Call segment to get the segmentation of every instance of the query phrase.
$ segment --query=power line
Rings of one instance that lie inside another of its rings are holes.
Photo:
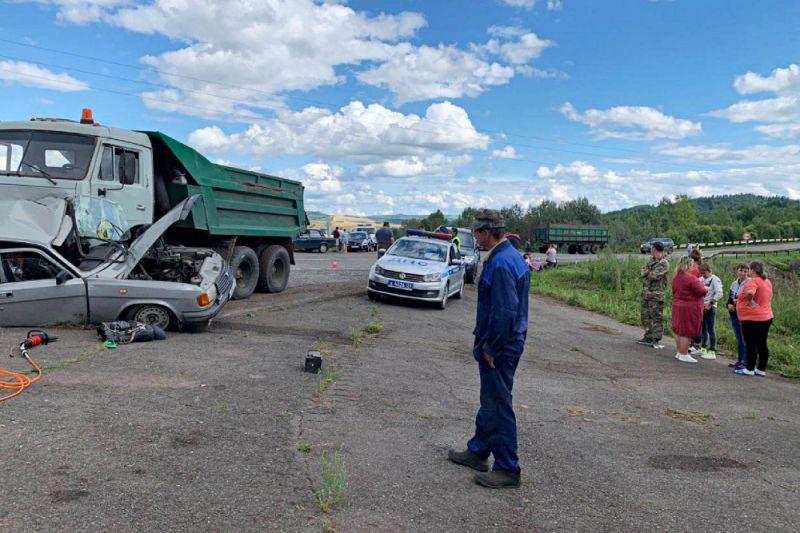
[[[117,66],[140,71],[150,70],[163,76],[178,78],[260,94],[266,97],[294,100],[327,107],[342,107],[346,104],[328,102],[291,95],[276,96],[272,93],[258,89],[161,70],[151,66],[146,68],[136,65],[120,62],[98,57],[0,38],[0,42],[16,45]],[[647,157],[640,162],[669,166],[684,167],[670,161],[653,158],[651,153],[620,147],[600,147],[590,144],[518,133],[484,129],[484,132],[495,136],[502,135],[556,144],[564,144],[589,148],[598,150],[622,152]],[[102,74],[77,68],[16,58],[16,60],[51,66],[82,73],[170,89],[175,89],[175,85],[168,85]],[[183,88],[176,88],[180,91],[214,97],[253,107],[260,107],[256,103],[244,101],[212,93]],[[603,158],[603,154],[565,150],[561,148],[546,147],[514,142],[519,146],[540,150],[548,150]],[[452,128],[453,125],[428,121],[429,123]],[[440,133],[421,129],[411,126],[419,132]],[[184,107],[198,108],[187,103]],[[397,127],[395,124],[388,127]],[[411,128],[400,128],[406,130]]]

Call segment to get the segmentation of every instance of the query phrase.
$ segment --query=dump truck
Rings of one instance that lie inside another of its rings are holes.
[[[565,248],[569,254],[595,254],[608,244],[609,238],[608,227],[603,225],[557,224],[548,224],[534,227],[534,235],[535,245],[540,253],[545,253],[550,244],[555,244],[561,248]]]
[[[193,195],[202,197],[192,208],[191,215],[171,228],[163,238],[171,244],[209,248],[221,254],[230,264],[236,280],[235,299],[247,298],[255,291],[280,292],[286,287],[294,257],[293,241],[306,224],[302,183],[261,173],[213,163],[197,151],[161,132],[128,130],[103,126],[94,122],[90,110],[85,109],[80,122],[63,119],[38,118],[19,122],[0,122],[0,198],[4,188],[32,187],[65,190],[76,197],[101,198],[120,207],[124,213],[130,235],[135,236],[174,207]]]

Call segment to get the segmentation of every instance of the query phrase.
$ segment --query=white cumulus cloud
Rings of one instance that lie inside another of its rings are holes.
[[[522,158],[516,152],[515,147],[508,145],[500,149],[496,149],[492,151],[491,158],[496,159],[508,159],[513,160]]]
[[[674,139],[679,139],[698,134],[702,131],[701,123],[669,116],[654,108],[641,106],[616,106],[606,110],[594,109],[588,109],[582,113],[577,111],[570,102],[565,102],[560,109],[562,114],[571,120],[588,125],[598,138],[616,138],[632,140],[650,140],[663,138]]]
[[[0,61],[0,80],[28,87],[65,92],[73,92],[89,90],[89,84],[64,73],[55,73],[47,69],[31,63],[19,61],[5,61]]]

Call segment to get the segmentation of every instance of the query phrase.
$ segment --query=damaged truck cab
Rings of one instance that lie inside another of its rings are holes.
[[[210,248],[220,254],[229,262],[235,277],[234,299],[248,298],[254,291],[279,292],[286,287],[294,257],[293,242],[305,225],[302,183],[291,180],[213,163],[191,148],[160,132],[140,132],[108,127],[93,123],[88,109],[80,123],[61,119],[33,119],[28,122],[0,122],[0,197],[5,189],[33,188],[65,191],[70,196],[100,198],[120,206],[134,234],[153,223],[189,197],[197,194],[203,199],[193,204],[190,216],[172,226],[164,236],[164,242],[174,246]]]

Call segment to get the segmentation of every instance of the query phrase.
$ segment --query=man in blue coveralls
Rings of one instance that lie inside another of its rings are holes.
[[[530,271],[519,252],[503,237],[504,219],[497,210],[481,209],[476,213],[473,228],[475,239],[487,252],[478,286],[478,302],[473,355],[479,365],[480,387],[480,408],[477,414],[475,434],[468,442],[466,450],[459,451],[451,449],[448,453],[448,460],[478,470],[474,478],[477,484],[491,488],[519,487],[520,483],[520,470],[517,453],[517,426],[512,404],[512,390],[515,371],[524,349],[528,322],[528,296],[530,284]],[[494,455],[494,465],[490,472],[488,458]]]

